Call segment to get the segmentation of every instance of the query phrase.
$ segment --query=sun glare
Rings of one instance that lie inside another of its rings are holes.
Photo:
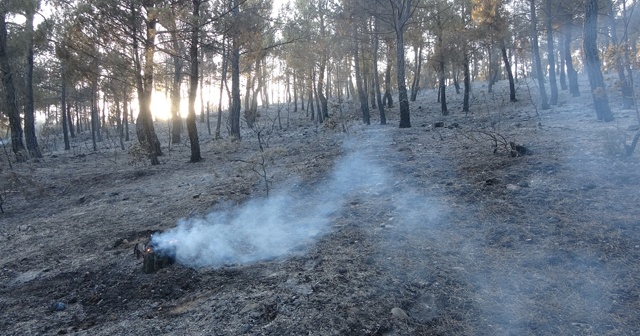
[[[169,120],[171,117],[170,112],[171,104],[171,99],[161,92],[155,91],[152,96],[151,105],[151,109],[154,119],[159,120]]]

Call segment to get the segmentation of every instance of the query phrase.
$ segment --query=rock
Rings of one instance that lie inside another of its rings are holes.
[[[518,186],[522,188],[528,188],[530,186],[528,181],[522,181],[518,183]]]
[[[67,308],[66,307],[65,303],[61,302],[55,302],[50,306],[50,310],[53,312],[63,311]]]
[[[629,126],[628,126],[627,130],[632,131],[636,131],[640,130],[640,125],[631,125]]]
[[[444,122],[436,122],[435,124],[434,122],[434,127],[437,128],[445,127],[444,126]]]
[[[258,310],[260,308],[260,304],[256,303],[249,303],[242,308],[239,313],[241,314],[245,314],[249,312]]]
[[[512,184],[507,184],[506,189],[507,187],[507,190],[511,191],[515,191],[519,189],[520,188],[516,185]]]
[[[501,182],[496,178],[490,178],[485,181],[485,185],[490,186],[499,184]]]
[[[408,320],[409,318],[407,314],[400,308],[396,307],[391,309],[391,313],[393,317],[403,320]]]

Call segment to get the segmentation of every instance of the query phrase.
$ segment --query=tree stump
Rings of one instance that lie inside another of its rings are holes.
[[[158,253],[154,251],[149,251],[144,254],[143,261],[143,271],[146,273],[153,273],[157,271],[162,268],[166,267],[174,263],[174,258],[166,254]]]

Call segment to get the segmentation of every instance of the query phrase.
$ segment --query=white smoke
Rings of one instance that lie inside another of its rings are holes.
[[[174,249],[177,262],[194,267],[219,267],[231,264],[243,264],[283,257],[298,251],[302,251],[330,229],[331,219],[352,196],[384,186],[385,172],[366,155],[359,153],[347,155],[338,161],[329,180],[322,182],[320,186],[303,191],[282,190],[267,198],[254,199],[238,207],[226,210],[213,212],[201,218],[181,219],[175,228],[153,236],[152,243],[157,250]]]

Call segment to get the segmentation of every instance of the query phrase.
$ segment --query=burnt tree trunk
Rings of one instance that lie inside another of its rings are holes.
[[[240,52],[239,37],[236,32],[232,38],[231,55],[231,63],[232,99],[230,113],[231,124],[230,129],[231,136],[237,140],[241,140],[240,127],[240,112],[241,108],[240,91]],[[232,4],[233,8],[232,12],[235,19],[239,16],[239,0],[232,0]]]
[[[552,7],[551,0],[546,0],[545,4],[546,8],[546,26],[547,48],[547,58],[549,70],[550,97],[549,102],[550,105],[557,105],[558,101],[558,90],[556,76],[555,58],[554,43],[552,21],[554,17],[552,14]]]
[[[565,32],[564,47],[562,51],[564,54],[567,77],[569,86],[569,90],[573,97],[579,97],[580,94],[577,76],[577,72],[574,68],[573,64],[571,48],[571,44],[573,25],[571,21],[569,20],[564,27]]]
[[[360,68],[359,45],[359,39],[357,31],[357,27],[354,23],[353,28],[354,50],[354,62],[356,82],[358,96],[360,103],[360,107],[364,123],[368,125],[370,124],[370,113],[366,94],[364,90],[363,84],[363,80],[361,76]]]
[[[585,6],[584,37],[583,45],[585,65],[589,79],[594,106],[598,120],[607,121],[612,121],[614,118],[609,105],[606,89],[602,73],[600,60],[598,55],[597,38],[597,30],[598,0],[587,0]]]
[[[393,98],[391,92],[391,68],[392,64],[391,60],[393,55],[392,49],[393,50],[391,39],[387,39],[387,63],[385,71],[385,91],[383,99],[387,106],[389,108],[393,107]]]
[[[190,79],[188,115],[187,118],[187,129],[190,141],[190,145],[191,153],[190,162],[198,162],[202,160],[196,124],[195,103],[198,87],[199,80],[198,47],[199,39],[198,35],[200,28],[199,16],[200,0],[193,0],[193,14],[191,32],[191,43],[189,52],[190,56]]]
[[[62,124],[64,144],[64,150],[70,150],[69,133],[68,120],[67,97],[66,68],[67,68],[65,60],[63,63],[61,73],[61,104],[62,120]]]
[[[381,89],[380,85],[378,63],[379,36],[379,24],[376,18],[374,21],[374,33],[372,36],[372,44],[373,70],[374,74],[373,76],[374,82],[374,86],[376,97],[380,118],[380,124],[385,125],[386,123],[386,118],[384,106],[382,99]]]
[[[41,158],[42,155],[38,145],[35,126],[35,113],[33,87],[34,52],[33,24],[36,8],[27,4],[26,19],[27,47],[26,89],[24,94],[26,94],[24,116],[24,133],[27,150],[32,157]]]
[[[633,90],[630,82],[625,73],[625,68],[623,63],[622,48],[619,48],[618,42],[615,14],[613,7],[613,2],[609,2],[610,29],[611,33],[611,40],[614,50],[614,62],[619,81],[622,98],[623,109],[630,109],[634,104]]]
[[[550,107],[545,87],[544,78],[540,57],[538,38],[537,21],[535,5],[535,0],[529,0],[530,2],[531,27],[532,47],[532,51],[534,62],[535,70],[539,88],[541,104],[541,109],[545,110],[550,108]]]
[[[463,57],[464,71],[463,80],[464,84],[463,99],[463,112],[469,112],[470,104],[469,105],[471,87],[470,83],[471,79],[470,72],[470,64],[469,60],[468,51],[465,49]]]
[[[515,83],[510,64],[509,59],[507,52],[506,47],[504,40],[502,40],[501,43],[501,52],[506,72],[508,77],[510,94],[510,101],[513,102],[517,102],[516,96]]]

